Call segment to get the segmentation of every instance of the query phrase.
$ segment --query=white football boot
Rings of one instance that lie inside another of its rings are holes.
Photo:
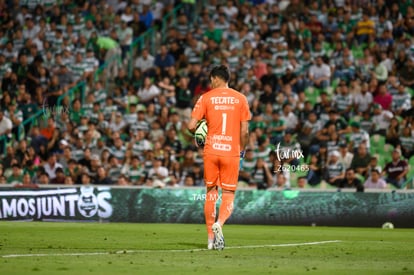
[[[213,248],[216,250],[223,250],[225,246],[224,235],[223,237],[222,229],[219,223],[218,224],[217,222],[213,224],[212,228],[214,235],[214,239]]]

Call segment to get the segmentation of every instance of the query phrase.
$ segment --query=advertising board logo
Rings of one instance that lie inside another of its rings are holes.
[[[90,187],[86,186],[79,188],[71,188],[43,190],[0,191],[0,219],[34,219],[38,220],[53,219],[76,220],[84,218],[93,219],[99,218],[102,219],[107,219],[111,217],[113,212],[113,207],[111,203],[112,196],[110,187]]]
[[[79,195],[78,204],[78,209],[79,213],[85,217],[91,217],[95,216],[98,210],[98,202],[97,198],[93,192],[94,188],[85,186],[86,187],[81,187],[80,190],[81,194]]]

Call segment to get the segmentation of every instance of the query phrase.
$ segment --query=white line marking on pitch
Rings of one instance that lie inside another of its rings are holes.
[[[3,255],[0,257],[5,258],[31,257],[38,257],[61,256],[92,256],[99,255],[122,254],[144,253],[155,252],[189,252],[208,251],[208,249],[178,249],[174,250],[122,250],[114,252],[95,252],[73,253],[68,253],[40,254],[15,254]],[[342,242],[339,240],[331,240],[329,241],[310,242],[300,243],[273,244],[267,245],[259,245],[241,246],[225,247],[225,250],[232,249],[246,249],[261,248],[282,247],[303,246],[318,245],[331,243],[335,243]]]

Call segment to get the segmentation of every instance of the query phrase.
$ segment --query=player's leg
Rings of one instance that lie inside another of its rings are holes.
[[[222,190],[222,200],[217,221],[220,225],[222,227],[233,212],[233,208],[235,193],[237,187],[239,171],[239,157],[222,157],[220,160],[220,171],[219,176],[220,182],[220,186]]]
[[[207,229],[208,237],[208,248],[211,249],[213,248],[214,236],[212,229],[212,225],[214,224],[216,217],[216,204],[218,197],[218,185],[217,187],[218,179],[218,162],[216,156],[204,155],[204,177],[206,188],[206,195],[204,208],[205,220]]]
[[[235,195],[235,191],[237,187],[237,183],[239,171],[239,157],[221,157],[220,160],[219,184],[222,190],[222,201],[220,206],[218,219],[216,223],[213,224],[212,229],[215,236],[214,241],[214,249],[220,250],[224,249],[225,245],[224,236],[222,230],[223,225],[231,215],[233,211],[234,199]]]
[[[218,188],[216,187],[207,187],[206,194],[206,196],[204,208],[205,220],[207,229],[208,237],[208,249],[213,249],[214,238],[214,234],[212,228],[216,218],[216,204],[218,196]]]

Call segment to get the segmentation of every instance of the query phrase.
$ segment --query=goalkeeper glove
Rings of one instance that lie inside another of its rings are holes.
[[[244,155],[245,157],[245,152],[244,150],[240,152],[240,157],[239,166],[239,170],[241,170],[243,165]]]
[[[245,154],[245,151],[244,150],[240,152],[240,158],[244,158]]]

